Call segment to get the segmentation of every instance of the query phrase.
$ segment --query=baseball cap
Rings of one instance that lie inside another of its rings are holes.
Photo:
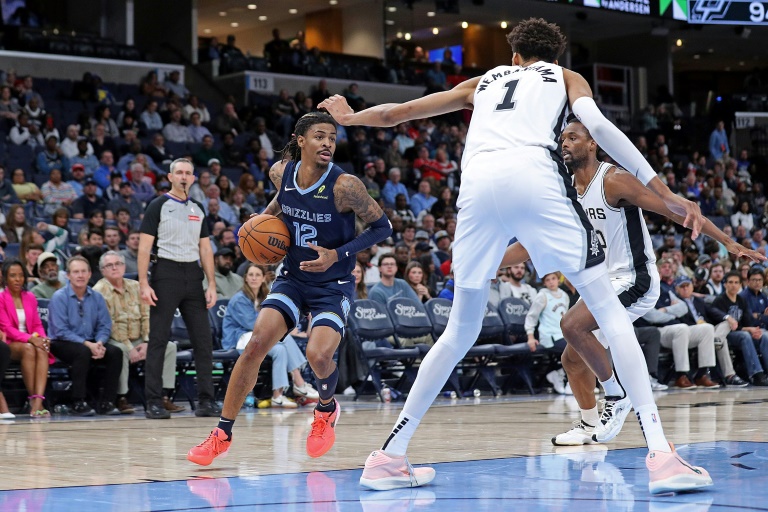
[[[430,238],[428,233],[427,232],[423,230],[418,230],[415,235],[415,239],[428,239]]]
[[[52,138],[58,141],[59,139],[58,135],[55,134],[57,133],[51,132],[53,133],[49,133],[45,138],[45,140],[51,139]]]
[[[120,188],[127,187],[131,187],[131,183],[126,181],[124,181],[120,183]]]
[[[160,190],[170,190],[171,188],[170,183],[165,181],[164,181],[157,183],[157,189]]]
[[[86,179],[84,182],[84,186],[91,185],[97,185],[96,181],[92,178],[86,178]]]
[[[77,169],[84,170],[85,170],[85,166],[83,164],[79,163],[76,163],[71,166],[71,170],[73,171]]]
[[[429,244],[425,242],[420,242],[415,245],[415,250],[421,252],[427,252],[431,250],[431,248]]]
[[[677,287],[681,286],[687,283],[692,284],[691,280],[688,276],[684,275],[676,278],[674,282],[674,286]]]
[[[443,238],[450,238],[450,236],[446,230],[441,230],[436,233],[434,239],[435,237],[435,241],[438,241]]]
[[[223,256],[233,256],[234,258],[235,254],[234,251],[230,248],[225,246],[217,250],[215,254],[216,257]]]
[[[370,162],[369,162],[365,164],[364,169],[374,168],[375,167],[374,163]]]
[[[38,258],[36,263],[37,269],[38,273],[39,272],[41,267],[45,262],[46,261],[52,259],[56,260],[58,264],[58,259],[53,253],[49,252],[43,252]]]
[[[121,177],[122,179],[122,175],[120,172],[115,170],[110,173],[110,178],[112,178]]]
[[[710,256],[703,254],[698,257],[697,262],[699,266],[703,265],[712,261]]]
[[[695,273],[695,279],[700,281],[704,281],[708,280],[709,276],[709,270],[703,267],[700,267],[695,270],[694,275]]]
[[[220,160],[216,158],[210,158],[207,164],[208,168],[209,167],[214,163],[221,164]]]

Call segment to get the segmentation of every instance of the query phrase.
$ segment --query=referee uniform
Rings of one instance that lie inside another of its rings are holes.
[[[197,200],[180,201],[175,197],[167,194],[154,200],[147,206],[140,230],[142,234],[154,236],[154,252],[158,259],[152,270],[149,282],[157,297],[156,304],[150,308],[150,331],[145,368],[145,389],[148,406],[147,416],[160,419],[170,417],[152,406],[162,407],[162,375],[164,355],[170,336],[171,325],[177,307],[187,327],[194,350],[199,401],[196,416],[218,416],[219,411],[214,401],[214,391],[212,377],[212,339],[203,286],[204,273],[198,261],[200,257],[200,240],[209,235],[203,206]]]

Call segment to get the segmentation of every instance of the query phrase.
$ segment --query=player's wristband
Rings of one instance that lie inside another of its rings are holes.
[[[390,221],[383,213],[380,219],[370,224],[368,228],[355,238],[346,244],[336,249],[339,260],[349,257],[354,257],[356,253],[384,240],[390,236],[392,232],[392,227]]]

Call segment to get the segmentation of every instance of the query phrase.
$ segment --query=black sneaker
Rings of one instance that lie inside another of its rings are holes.
[[[768,376],[763,372],[759,372],[752,376],[750,380],[752,385],[757,386],[768,386]]]
[[[103,415],[112,416],[120,415],[122,414],[118,408],[111,402],[103,402],[99,408],[99,414]]]
[[[729,376],[725,377],[724,381],[727,387],[745,387],[749,384],[742,379],[737,375],[736,374]]]
[[[195,411],[195,416],[200,417],[219,417],[221,414],[221,409],[214,401],[210,400],[201,400],[198,405]]]
[[[97,413],[90,407],[86,401],[82,400],[74,403],[70,410],[71,414],[78,416],[84,417],[93,416]]]
[[[162,402],[153,403],[148,404],[145,414],[145,417],[149,419],[170,419],[171,415],[169,411],[167,411]]]

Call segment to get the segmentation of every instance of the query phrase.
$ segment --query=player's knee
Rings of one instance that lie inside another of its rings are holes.
[[[243,352],[240,357],[249,362],[255,362],[260,364],[266,356],[270,349],[272,344],[268,343],[263,337],[254,333],[251,337]]]

